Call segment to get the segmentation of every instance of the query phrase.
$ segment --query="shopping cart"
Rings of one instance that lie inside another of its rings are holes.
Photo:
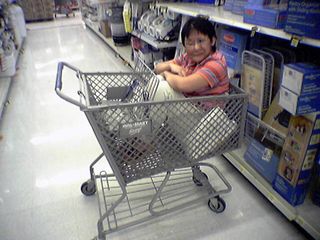
[[[134,72],[126,73],[121,72],[113,73],[93,73],[83,72],[67,63],[59,62],[58,67],[55,90],[58,95],[65,100],[79,107],[85,114],[92,128],[103,151],[90,165],[90,179],[82,184],[81,190],[84,195],[90,196],[97,192],[100,216],[97,224],[98,228],[98,239],[104,239],[107,233],[150,220],[151,218],[198,203],[203,199],[208,199],[208,205],[211,210],[217,213],[225,211],[226,203],[220,196],[231,191],[231,186],[216,166],[203,160],[240,147],[243,137],[247,101],[247,97],[241,89],[232,86],[229,95],[196,97],[175,100],[155,101],[160,80],[150,69],[141,62],[137,64]],[[62,75],[69,73],[75,73],[75,77],[80,82],[79,100],[62,91]],[[96,173],[94,167],[104,156],[107,160],[112,172],[106,170]],[[215,188],[211,183],[211,177],[215,183]]]
[[[66,15],[66,17],[68,17],[72,14],[74,17],[75,15],[74,11],[73,13],[74,5],[75,4],[73,0],[54,0],[54,15],[56,19],[58,13],[59,14]]]

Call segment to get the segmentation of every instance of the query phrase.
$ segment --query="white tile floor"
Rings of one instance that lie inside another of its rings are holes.
[[[62,60],[72,64],[85,71],[122,71],[127,70],[110,50],[91,32],[83,27],[78,18],[59,18],[53,22],[32,24],[28,26],[28,35],[9,97],[10,103],[7,107],[0,123],[0,133],[3,137],[0,146],[0,240],[7,240],[88,240],[97,235],[96,224],[98,217],[98,208],[96,197],[84,197],[79,190],[81,183],[88,178],[88,165],[101,152],[94,135],[83,113],[76,107],[60,99],[55,93],[54,88],[57,63]],[[224,196],[227,206],[226,210],[218,215],[209,210],[204,199],[199,206],[161,217],[144,224],[110,234],[108,239],[237,239],[283,240],[308,239],[280,213],[224,159],[217,158],[213,160],[233,186],[233,192]],[[67,91],[76,89],[77,83],[69,72],[63,76],[64,83],[63,88]]]

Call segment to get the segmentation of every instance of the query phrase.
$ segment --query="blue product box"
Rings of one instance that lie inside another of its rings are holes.
[[[262,6],[271,4],[273,2],[270,0],[248,0],[248,4],[246,4],[251,6],[253,5],[257,5]]]
[[[312,197],[312,199],[313,203],[319,206],[320,206],[320,150],[318,153],[318,157],[315,168],[316,169],[314,179],[313,181],[315,182],[314,184],[315,186],[313,190]]]
[[[288,15],[284,30],[286,32],[298,35],[305,36],[312,38],[320,39],[320,0],[310,0],[306,1],[300,0],[290,0],[288,4]]]
[[[253,5],[248,4],[244,9],[244,22],[256,25],[259,25],[271,28],[279,29],[284,28],[287,16],[287,12],[285,9],[276,7],[265,7]]]
[[[304,184],[301,184],[297,186],[293,186],[288,183],[282,176],[278,175],[276,175],[275,179],[273,182],[273,188],[285,199],[292,205],[295,206],[303,203],[305,198],[308,191],[309,182]]]
[[[298,115],[312,113],[320,111],[320,93],[315,93],[299,95],[291,91],[283,86],[281,86],[280,89],[280,94],[279,105],[281,106],[293,115]]]
[[[274,180],[277,173],[277,170],[279,162],[279,157],[275,154],[271,148],[266,147],[261,143],[254,139],[252,139],[244,155],[244,159],[258,172],[270,183]]]
[[[222,29],[220,34],[219,43],[219,50],[223,53],[226,58],[227,63],[228,67],[233,69],[236,71],[240,72],[241,70],[241,59],[242,53],[245,49],[246,47],[246,43],[249,35],[246,33],[233,29]]]
[[[290,118],[289,129],[281,154],[277,175],[273,183],[273,188],[285,199],[292,205],[295,206],[303,203],[305,197],[309,186],[312,173],[312,168],[315,162],[320,142],[320,113],[315,113],[302,116],[295,116]]]
[[[197,0],[198,3],[211,4],[215,3],[215,0]]]
[[[228,11],[232,11],[234,0],[225,0],[224,9],[224,10]]]
[[[244,8],[248,1],[249,0],[234,0],[233,4],[232,13],[240,15],[243,15],[244,13]]]
[[[289,64],[284,65],[282,79],[282,86],[299,95],[306,94],[316,93],[320,93],[320,67],[313,64],[305,63],[295,63]]]

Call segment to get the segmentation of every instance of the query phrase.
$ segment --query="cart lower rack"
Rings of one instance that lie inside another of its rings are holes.
[[[202,161],[214,156],[238,148],[241,144],[243,138],[247,101],[247,96],[238,88],[232,87],[228,95],[210,96],[178,99],[174,100],[158,100],[164,94],[159,92],[161,83],[158,77],[146,68],[138,68],[136,72],[124,73],[85,73],[66,63],[59,63],[55,88],[58,95],[65,100],[79,107],[85,114],[92,128],[103,151],[90,165],[90,179],[81,185],[82,194],[91,195],[98,193],[100,216],[98,223],[98,239],[105,239],[106,233],[147,221],[155,216],[164,214],[200,201],[205,197],[208,201],[209,208],[218,213],[224,211],[226,205],[220,195],[231,191],[231,186],[217,168],[213,165]],[[79,101],[62,92],[62,76],[64,67],[68,71],[73,71],[80,84]],[[97,162],[102,161],[104,156],[112,169],[112,173],[102,172],[96,174],[94,167]],[[204,168],[212,172],[205,174]],[[214,177],[215,188],[211,183]]]

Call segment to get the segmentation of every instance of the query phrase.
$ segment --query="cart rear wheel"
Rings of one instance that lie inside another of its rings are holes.
[[[216,213],[221,213],[225,210],[226,206],[226,204],[224,200],[218,196],[216,197],[208,200],[208,205],[211,210]]]
[[[203,186],[203,183],[194,176],[192,178],[193,182],[197,185],[195,186]],[[204,172],[200,172],[206,177],[204,178],[208,179],[208,177]]]
[[[96,190],[96,187],[94,181],[90,180],[89,180],[85,182],[81,185],[81,192],[86,196],[90,196],[94,194],[95,194]]]

